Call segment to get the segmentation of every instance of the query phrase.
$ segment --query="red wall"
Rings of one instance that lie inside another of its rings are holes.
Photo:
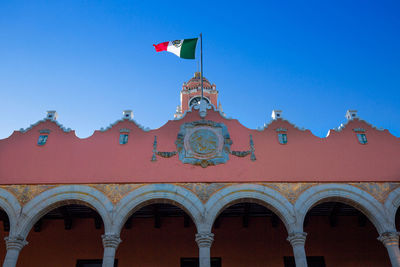
[[[212,257],[222,257],[222,265],[226,267],[283,267],[283,257],[292,255],[291,245],[286,240],[287,234],[281,222],[277,228],[272,228],[270,220],[266,218],[250,218],[249,228],[243,228],[241,218],[222,218],[219,229],[214,229],[215,239],[211,251]],[[339,217],[338,226],[330,228],[327,217],[312,217],[305,229],[308,234],[306,245],[306,253],[310,256],[324,256],[327,266],[355,267],[390,266],[389,258],[383,245],[376,239],[377,233],[369,221],[365,227],[357,226],[357,217]],[[153,227],[154,223],[153,219],[134,219],[132,229],[124,229],[121,234],[122,242],[117,252],[120,267],[179,267],[180,257],[197,257],[198,249],[194,240],[195,232],[194,226],[183,228],[183,218],[162,218],[162,227],[158,229]],[[22,250],[17,267],[31,267],[35,266],[46,267],[68,267],[75,266],[77,259],[101,259],[103,251],[100,237],[104,230],[95,230],[93,220],[83,219],[74,221],[73,229],[69,231],[64,230],[63,221],[44,221],[41,233],[31,232],[28,237],[29,244]],[[0,257],[4,258],[5,246],[3,241],[0,246]],[[4,233],[0,232],[0,237],[4,237]]]
[[[327,138],[316,137],[309,130],[301,131],[286,121],[280,120],[274,121],[263,131],[251,130],[243,126],[236,120],[227,120],[221,117],[218,112],[209,111],[206,119],[226,124],[233,143],[231,150],[249,150],[249,134],[253,135],[256,159],[253,163],[249,157],[241,158],[231,156],[227,163],[205,168],[182,163],[177,156],[170,158],[157,157],[157,162],[151,162],[154,136],[158,136],[158,151],[176,151],[175,141],[180,128],[183,123],[201,119],[197,112],[188,113],[182,120],[170,121],[159,129],[145,132],[130,121],[123,121],[104,132],[97,131],[90,137],[83,139],[77,138],[74,132],[65,133],[53,122],[46,120],[25,133],[15,132],[7,139],[0,140],[0,184],[33,184],[48,183],[52,184],[81,183],[144,183],[167,182],[255,182],[259,181],[280,182],[313,181],[324,182],[375,181],[400,181],[400,140],[386,131],[378,131],[362,121],[356,120],[352,121],[340,132],[332,131]],[[363,145],[358,143],[353,128],[365,128],[369,144]],[[275,128],[287,127],[288,141],[286,145],[279,144]],[[47,145],[38,146],[37,141],[40,129],[51,129]],[[122,127],[131,129],[128,144],[119,145],[119,131]]]

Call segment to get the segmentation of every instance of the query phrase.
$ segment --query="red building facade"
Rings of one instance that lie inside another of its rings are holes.
[[[73,130],[64,128],[57,120],[57,112],[48,112],[46,118],[0,141],[0,204],[3,227],[0,233],[7,240],[0,250],[5,266],[134,266],[230,266],[387,266],[400,266],[400,257],[396,219],[397,210],[400,205],[400,140],[385,130],[378,129],[359,118],[356,111],[346,112],[346,122],[323,138],[316,137],[308,130],[301,129],[284,119],[281,111],[273,110],[271,122],[262,129],[256,130],[246,128],[236,120],[227,118],[218,105],[218,92],[215,85],[204,79],[205,96],[208,100],[204,114],[199,106],[200,76],[196,75],[182,86],[180,105],[174,119],[158,129],[146,130],[134,121],[131,111],[124,111],[122,119],[84,139],[77,138]]]

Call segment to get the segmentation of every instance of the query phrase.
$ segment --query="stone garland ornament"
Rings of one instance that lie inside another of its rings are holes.
[[[249,135],[250,139],[249,143],[250,145],[250,150],[244,151],[231,151],[230,153],[235,156],[240,157],[244,157],[250,154],[252,155],[250,157],[251,161],[255,161],[256,159],[254,151],[255,151],[254,144],[252,137],[252,135]]]
[[[154,136],[153,149],[153,153],[151,161],[157,161],[156,155],[166,158],[169,158],[176,155],[177,153],[176,151],[168,152],[161,152],[157,150],[157,136]]]
[[[206,120],[201,120],[182,124],[175,143],[177,147],[177,151],[167,152],[159,152],[157,149],[157,136],[155,136],[153,146],[153,153],[151,161],[157,161],[157,155],[166,158],[172,157],[178,153],[181,162],[195,165],[199,165],[204,168],[215,165],[225,163],[229,160],[229,154],[239,157],[244,157],[251,154],[250,159],[255,162],[256,158],[254,152],[254,143],[251,134],[250,137],[250,150],[244,151],[231,151],[230,148],[232,142],[226,126],[222,123]]]

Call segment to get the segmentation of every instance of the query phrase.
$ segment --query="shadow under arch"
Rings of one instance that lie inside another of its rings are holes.
[[[383,211],[383,205],[376,200],[373,196],[358,188],[350,185],[342,184],[322,184],[309,188],[300,195],[294,205],[294,209],[296,213],[296,226],[299,231],[303,231],[303,226],[306,215],[311,208],[325,202],[337,202],[346,204],[355,208],[363,213],[373,224],[379,234],[385,232],[387,227],[387,223],[385,219],[385,215]]]
[[[199,225],[202,219],[204,207],[200,199],[193,193],[187,189],[173,184],[153,184],[151,185],[147,185],[134,190],[125,196],[116,206],[114,217],[114,223],[112,229],[113,233],[120,233],[123,226],[130,216],[138,210],[143,207],[151,204],[160,203],[172,204],[180,208],[190,216],[196,226],[199,230]]]
[[[0,208],[7,214],[10,224],[10,230],[8,234],[13,235],[16,230],[16,225],[18,221],[18,216],[21,210],[21,206],[17,199],[13,194],[8,191],[4,189],[0,188]]]
[[[80,204],[91,208],[99,213],[104,225],[104,231],[107,233],[111,228],[112,224],[111,217],[111,213],[113,209],[113,205],[109,199],[101,192],[89,186],[77,185],[66,185],[50,189],[40,194],[34,198],[23,207],[20,221],[18,224],[18,234],[23,237],[26,238],[34,224],[42,217],[50,211],[61,206],[72,204]]]
[[[211,197],[206,204],[206,213],[203,231],[211,231],[213,225],[216,219],[221,212],[228,207],[241,202],[256,203],[269,209],[277,215],[281,219],[285,226],[288,233],[292,231],[291,225],[295,222],[292,204],[283,196],[278,192],[270,188],[261,185],[249,184],[242,184],[240,185],[232,185],[222,189]]]

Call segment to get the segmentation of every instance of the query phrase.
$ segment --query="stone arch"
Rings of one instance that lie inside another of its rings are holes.
[[[116,206],[114,217],[113,233],[120,233],[121,230],[124,224],[133,213],[143,207],[155,203],[165,203],[172,204],[181,208],[191,217],[197,228],[202,217],[204,208],[202,203],[198,197],[192,192],[182,187],[171,184],[153,184],[141,187],[131,192],[122,199],[120,201]]]
[[[104,224],[104,229],[106,233],[111,229],[112,222],[111,219],[111,214],[113,209],[113,205],[109,199],[101,192],[89,186],[77,185],[67,185],[56,187],[41,193],[30,201],[23,207],[21,216],[20,217],[18,225],[18,229],[19,235],[25,238],[35,223],[43,216],[50,211],[58,207],[68,204],[82,204],[91,208],[98,212],[102,219]]]
[[[8,217],[10,224],[10,230],[9,234],[12,235],[16,229],[16,225],[18,221],[18,216],[20,212],[21,208],[21,206],[17,199],[13,194],[8,191],[4,189],[0,188],[0,208],[4,210],[6,213]]]
[[[213,224],[217,217],[226,207],[242,202],[251,202],[259,204],[268,208],[276,214],[281,219],[289,234],[291,231],[291,226],[294,222],[293,206],[288,200],[277,191],[265,186],[253,184],[241,184],[239,185],[232,185],[222,189],[211,197],[206,204],[206,215],[202,231],[206,232],[211,231]]]
[[[356,187],[345,184],[322,184],[309,188],[301,194],[294,205],[296,216],[296,227],[298,231],[302,231],[305,217],[309,210],[313,207],[324,202],[335,201],[350,205],[363,213],[372,222],[379,233],[384,232],[386,227],[385,216],[383,212],[383,205],[378,202],[372,195]]]
[[[391,192],[388,196],[384,204],[385,209],[387,216],[388,224],[393,228],[391,229],[387,229],[388,231],[391,230],[395,231],[396,228],[395,223],[396,213],[400,206],[400,187]]]

